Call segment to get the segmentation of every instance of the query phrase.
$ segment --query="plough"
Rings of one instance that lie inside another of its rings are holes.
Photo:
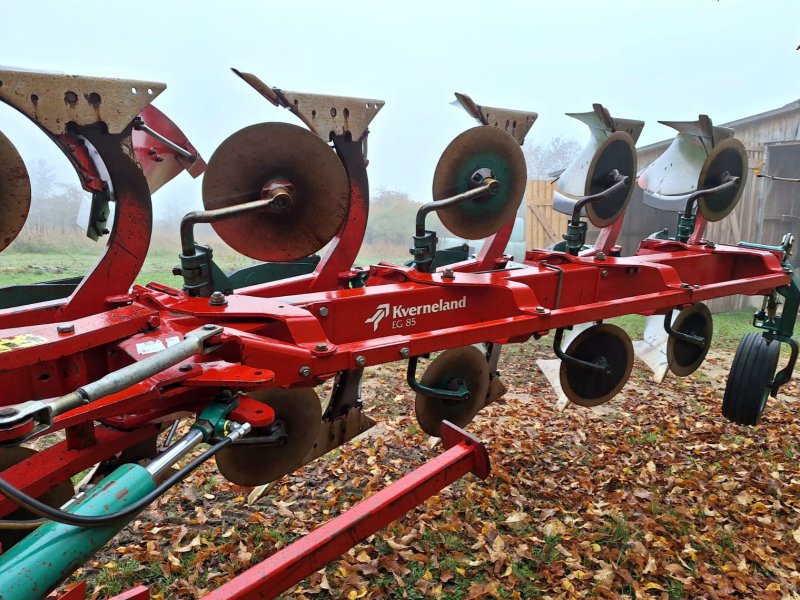
[[[364,368],[404,360],[420,429],[443,440],[445,453],[211,593],[208,598],[262,598],[280,593],[467,472],[487,477],[489,457],[479,441],[462,431],[482,409],[505,393],[498,370],[502,347],[553,333],[558,385],[569,402],[588,407],[607,402],[625,386],[634,360],[633,342],[624,330],[606,320],[637,313],[661,323],[669,370],[686,377],[702,364],[712,339],[712,318],[703,301],[733,294],[763,295],[764,303],[734,359],[721,410],[734,423],[756,425],[767,401],[791,377],[799,348],[792,338],[800,292],[788,262],[793,241],[788,235],[779,246],[718,244],[705,238],[705,225],[729,215],[741,196],[749,169],[743,145],[704,115],[692,123],[672,123],[679,135],[664,156],[637,176],[647,202],[678,215],[676,231],[643,240],[633,256],[622,257],[616,242],[637,177],[635,144],[644,122],[613,118],[602,105],[577,116],[593,130],[590,144],[556,181],[555,208],[570,215],[563,245],[528,251],[520,264],[503,255],[527,179],[521,146],[537,114],[480,105],[462,93],[456,99],[479,124],[456,137],[444,151],[435,171],[431,201],[421,206],[410,229],[411,261],[354,267],[370,210],[366,154],[370,123],[384,105],[379,100],[298,93],[272,88],[250,73],[234,72],[276,107],[290,110],[304,126],[273,122],[252,125],[230,135],[206,163],[178,127],[151,103],[166,87],[160,83],[1,70],[0,99],[32,120],[68,157],[92,201],[87,235],[109,240],[95,268],[80,280],[0,289],[0,512],[0,599],[44,598],[150,503],[212,457],[224,478],[243,487],[268,484],[355,438],[374,424],[365,413],[360,383]],[[184,170],[203,179],[203,210],[187,214],[180,224],[180,289],[157,283],[133,285],[148,250],[152,218],[151,194]],[[0,134],[1,251],[24,227],[31,194],[25,165],[9,140]],[[261,263],[226,274],[194,233],[197,223],[209,223],[229,247]],[[433,211],[458,238],[488,239],[476,257],[441,251],[426,218]],[[781,343],[791,346],[789,364],[776,371]],[[191,418],[189,432],[176,440],[177,422]],[[148,598],[148,590],[140,586],[119,598]],[[323,402],[315,389],[327,380],[334,384]],[[84,597],[85,583],[65,593],[62,598]],[[587,244],[589,222],[600,231],[594,244]],[[88,470],[77,491],[71,477]],[[440,351],[419,376],[421,364]]]

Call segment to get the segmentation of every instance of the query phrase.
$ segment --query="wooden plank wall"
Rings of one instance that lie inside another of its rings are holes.
[[[551,180],[528,180],[526,190],[525,238],[528,249],[545,248],[555,243],[562,241],[562,235],[566,232],[567,216],[555,211],[552,206],[554,185]]]

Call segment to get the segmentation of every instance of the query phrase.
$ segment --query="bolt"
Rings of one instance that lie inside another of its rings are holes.
[[[211,295],[209,301],[209,305],[214,306],[223,306],[227,304],[227,300],[223,292],[218,291],[214,291]]]
[[[361,367],[365,366],[367,361],[366,359],[363,355],[359,355],[355,357],[355,362],[357,366]]]
[[[18,412],[16,408],[10,407],[2,407],[4,408],[0,408],[0,417],[8,417],[16,415]]]
[[[538,306],[534,308],[535,312],[540,314],[546,312],[546,309],[542,306]]]
[[[74,333],[75,329],[73,323],[63,323],[58,325],[57,326],[57,332],[63,334]]]
[[[442,274],[442,279],[453,279],[456,277],[452,268],[445,268]]]
[[[604,252],[600,251],[598,251],[595,256],[594,259],[596,261],[604,261],[606,260],[606,256]]]
[[[174,266],[172,270],[172,274],[175,276],[181,276],[182,274],[182,268],[178,266]]]
[[[184,364],[179,367],[179,371],[182,372],[186,372],[191,371],[193,367],[192,366],[191,364]]]
[[[217,327],[217,326],[213,324],[207,324],[203,326],[202,329],[206,331],[212,331],[218,328]]]
[[[602,269],[600,273],[600,274],[602,278],[606,278],[607,277],[609,272],[608,271],[607,269]]]
[[[399,351],[402,358],[408,358],[410,355],[410,351],[408,347],[401,347]]]
[[[329,348],[328,347],[326,343],[317,343],[315,346],[315,350],[320,351],[325,351]]]
[[[298,372],[299,372],[300,376],[305,377],[309,377],[311,374],[311,368],[308,366],[301,366]]]
[[[706,247],[712,249],[716,247],[716,246],[715,242],[711,241],[706,241],[705,244]]]
[[[323,317],[327,317],[329,313],[329,309],[327,307],[323,306],[318,309],[318,311],[319,315]]]

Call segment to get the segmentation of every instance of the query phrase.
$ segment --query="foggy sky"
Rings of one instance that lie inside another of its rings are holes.
[[[207,160],[225,137],[251,123],[274,120],[297,122],[289,112],[272,106],[230,72],[230,67],[253,72],[270,85],[289,90],[380,98],[387,103],[371,125],[369,174],[372,188],[401,189],[420,201],[429,199],[432,174],[440,154],[452,138],[475,123],[460,109],[450,106],[454,90],[470,94],[478,103],[537,111],[541,115],[527,138],[543,143],[560,134],[585,143],[588,129],[562,113],[589,111],[593,102],[602,102],[614,116],[646,120],[640,145],[671,137],[673,132],[655,120],[693,120],[703,111],[719,123],[769,110],[799,98],[800,1],[745,0],[498,2],[375,1],[301,2],[27,2],[0,0],[0,64],[23,68],[167,82],[169,88],[155,101],[184,131]],[[0,104],[0,128],[12,139],[28,162],[40,157],[58,163],[61,180],[77,184],[77,179],[57,149],[37,129],[9,107]],[[200,206],[200,183],[183,174],[155,194],[155,207],[178,201]]]

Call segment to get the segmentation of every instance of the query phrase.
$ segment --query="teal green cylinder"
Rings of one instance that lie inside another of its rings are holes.
[[[135,515],[106,527],[85,528],[51,522],[40,527],[0,556],[0,600],[30,600],[43,598],[133,519]],[[152,491],[156,486],[150,474],[145,468],[135,464],[127,464],[118,468],[94,487],[83,500],[69,509],[70,513],[87,516],[102,516],[125,508]]]

